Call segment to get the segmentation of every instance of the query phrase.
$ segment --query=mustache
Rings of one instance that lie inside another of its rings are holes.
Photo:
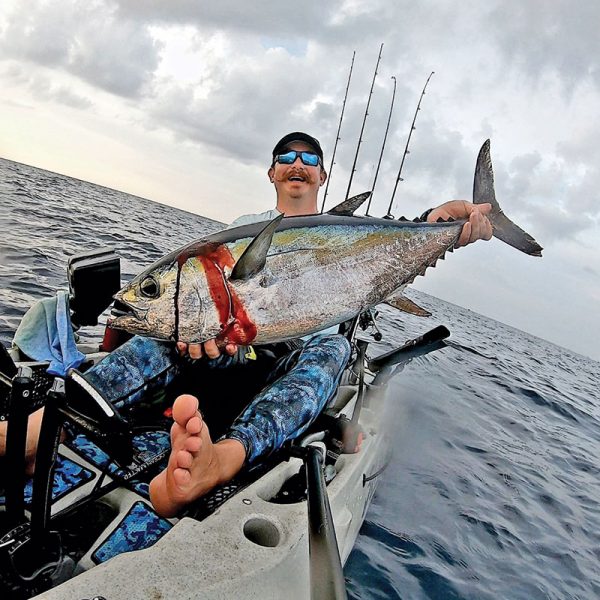
[[[291,167],[283,173],[280,174],[277,178],[278,181],[286,181],[293,177],[302,177],[306,181],[310,182],[314,179],[308,171],[301,167]]]

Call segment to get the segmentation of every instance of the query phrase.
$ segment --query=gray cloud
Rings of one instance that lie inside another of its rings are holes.
[[[39,77],[31,77],[29,81],[29,87],[33,94],[37,99],[55,101],[77,109],[85,109],[91,107],[92,103],[89,99],[74,92],[70,89],[64,86],[59,85],[55,85],[46,77],[37,76]]]
[[[600,5],[596,2],[573,2],[566,0],[531,0],[527,2],[510,1],[497,3],[484,17],[482,30],[491,36],[497,43],[506,61],[515,69],[523,73],[535,85],[544,74],[554,73],[560,76],[565,93],[570,94],[572,88],[589,77],[600,86],[600,40],[597,31],[600,20]]]
[[[123,0],[87,3],[72,1],[57,3],[36,2],[10,15],[0,37],[0,47],[6,55],[60,68],[94,86],[127,98],[136,98],[146,119],[146,128],[167,130],[183,143],[208,145],[223,155],[265,168],[272,141],[288,130],[305,129],[321,138],[329,163],[352,49],[359,49],[332,180],[332,194],[342,196],[352,164],[379,42],[386,42],[352,189],[358,191],[370,187],[379,155],[389,104],[392,73],[398,77],[398,94],[377,191],[380,202],[391,194],[412,116],[422,84],[431,69],[439,69],[424,100],[404,169],[399,212],[421,211],[435,201],[453,197],[469,198],[475,157],[480,143],[495,131],[485,104],[487,89],[496,99],[504,93],[505,81],[538,89],[547,74],[558,76],[566,96],[589,80],[597,82],[600,45],[595,31],[600,4],[552,1],[468,3],[459,10],[449,3],[374,0],[368,3],[339,0],[327,3],[308,0],[301,6],[282,6],[279,0],[264,0],[242,9],[236,0],[206,3],[193,0],[140,2]],[[574,239],[598,223],[599,152],[596,147],[597,127],[591,124],[589,137],[567,139],[554,148],[519,154],[506,163],[494,155],[498,197],[511,216],[526,226],[535,222],[536,233],[548,239]],[[226,32],[226,48],[218,59],[208,56],[200,79],[182,84],[159,75],[162,46],[153,36],[152,26],[189,26],[197,30],[197,45],[201,50],[218,31]],[[60,84],[37,81],[32,82],[36,95],[82,109],[91,106],[83,93]],[[453,106],[472,106],[472,122],[465,126],[453,121]],[[519,100],[506,96],[505,108]],[[501,101],[495,100],[496,112],[502,112]]]
[[[16,4],[14,12],[8,15],[7,24],[0,36],[0,47],[6,58],[23,59],[45,66],[59,67],[93,85],[115,94],[127,97],[139,96],[145,84],[149,82],[158,64],[160,47],[151,37],[145,24],[115,19],[115,11],[110,4],[96,3],[82,3],[71,0],[67,2],[29,2],[26,10],[21,10]]]

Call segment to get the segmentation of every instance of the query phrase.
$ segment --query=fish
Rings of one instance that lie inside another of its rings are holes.
[[[454,249],[465,221],[415,222],[355,215],[354,211],[368,197],[368,193],[347,200],[325,214],[288,217],[281,215],[269,222],[255,223],[221,231],[193,242],[166,255],[138,275],[115,295],[113,314],[108,323],[110,327],[157,339],[197,343],[216,338],[218,345],[233,343],[241,345],[273,343],[305,336],[344,322],[384,301],[419,315],[418,306],[402,297],[403,289]],[[496,200],[489,139],[481,147],[476,163],[473,192],[473,203],[492,203],[490,218],[494,236],[528,255],[541,256],[542,247],[506,216]]]

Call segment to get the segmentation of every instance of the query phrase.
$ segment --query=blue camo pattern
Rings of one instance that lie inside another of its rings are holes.
[[[145,502],[135,502],[127,514],[112,533],[96,550],[91,557],[96,564],[102,563],[119,554],[148,548],[155,543],[172,528],[172,523],[158,516]]]
[[[246,447],[247,465],[266,456],[282,447],[284,442],[296,438],[304,432],[316,418],[329,400],[333,397],[351,352],[350,345],[346,338],[338,334],[332,335],[316,336],[305,345],[294,367],[255,397],[241,415],[236,420],[225,437],[239,440]]]
[[[317,335],[305,344],[297,363],[290,371],[256,396],[240,417],[235,421],[226,437],[236,439],[244,445],[247,453],[247,463],[252,463],[259,457],[265,456],[280,448],[285,441],[294,439],[303,433],[314,420],[334,393],[350,355],[350,344],[342,335]],[[168,385],[180,371],[181,361],[173,344],[136,336],[127,342],[86,373],[85,378],[109,400],[118,407],[136,404],[146,392]],[[100,458],[95,459],[96,464],[104,464],[109,458],[96,447]],[[226,366],[227,360],[218,366]]]
[[[123,475],[124,471],[114,462],[110,458],[107,454],[83,434],[78,434],[66,443],[73,450],[84,457],[91,463],[101,469],[107,469],[109,474],[117,476]],[[153,455],[170,449],[170,438],[168,433],[163,431],[148,431],[133,436],[133,444],[137,451],[147,453]],[[166,467],[166,456],[163,464],[160,468]]]
[[[59,455],[57,458],[52,489],[52,502],[56,501],[64,496],[77,487],[87,482],[95,477],[94,473],[75,462],[65,457]],[[24,501],[27,506],[31,506],[33,483],[31,478],[25,483],[24,494]],[[0,506],[5,505],[5,498],[3,494],[0,498]]]
[[[107,399],[118,408],[138,403],[150,390],[162,389],[170,383],[180,371],[181,362],[174,344],[137,336],[130,339],[116,350],[108,355],[99,363],[84,373],[85,379]]]

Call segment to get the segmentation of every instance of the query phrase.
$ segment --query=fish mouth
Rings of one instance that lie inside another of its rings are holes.
[[[119,329],[131,324],[131,322],[146,323],[147,310],[141,310],[134,307],[119,299],[115,299],[110,315],[111,315],[106,322],[109,327]]]

